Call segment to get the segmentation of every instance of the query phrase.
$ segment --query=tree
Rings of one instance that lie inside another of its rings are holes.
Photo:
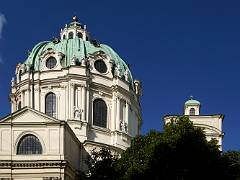
[[[226,168],[225,171],[228,176],[230,176],[229,180],[230,179],[240,180],[240,152],[238,151],[229,151],[224,153],[223,154],[223,158],[224,164]]]
[[[199,128],[194,127],[191,121],[185,116],[184,116],[164,126],[164,132],[151,131],[146,135],[139,136],[133,139],[131,147],[126,150],[122,155],[122,158],[116,163],[117,171],[120,172],[122,179],[148,179],[146,178],[157,179],[205,179],[221,177],[220,174],[223,168],[221,165],[221,152],[219,151],[215,141],[208,142],[205,137],[203,130]]]
[[[240,180],[240,152],[229,152],[222,154],[219,150],[216,139],[208,142],[202,129],[194,126],[187,116],[183,116],[171,121],[169,124],[164,126],[163,132],[154,131],[154,129],[145,135],[139,135],[132,140],[131,147],[121,154],[121,158],[119,159],[111,154],[110,150],[103,149],[98,152],[93,153],[93,159],[90,164],[90,179],[133,180],[145,179],[158,180],[182,180],[215,179]]]
[[[107,148],[101,148],[98,152],[95,148],[92,152],[91,157],[90,155],[87,162],[88,164],[89,172],[87,176],[88,176],[88,179],[96,180],[112,180],[117,179],[116,173],[115,170],[114,165],[118,159],[119,156],[115,155],[113,155],[111,151]]]

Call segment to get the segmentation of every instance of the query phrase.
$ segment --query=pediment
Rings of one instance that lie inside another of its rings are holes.
[[[54,123],[58,123],[62,122],[58,120],[43,113],[32,109],[28,107],[26,107],[22,109],[21,110],[9,115],[1,120],[0,123],[1,124],[7,123],[11,123],[31,124],[39,124]]]

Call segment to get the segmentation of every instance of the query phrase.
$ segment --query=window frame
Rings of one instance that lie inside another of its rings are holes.
[[[21,82],[22,80],[22,76],[21,78],[22,74],[22,70],[20,70],[18,76],[18,81]]]
[[[57,59],[53,56],[51,56],[47,58],[45,62],[45,66],[48,67],[46,68],[51,70],[54,69],[57,65]],[[52,60],[52,62],[48,62],[51,61]]]
[[[108,68],[107,65],[103,59],[96,59],[94,62],[94,67],[96,70],[98,72],[102,74],[106,74],[108,72]]]
[[[56,94],[52,92],[48,92],[45,96],[45,114],[52,117],[56,118],[57,103],[57,101]],[[47,106],[47,100],[48,96],[49,96],[52,95],[52,99],[50,99],[52,104],[51,107],[51,109],[49,110],[47,110],[48,106],[47,108],[48,104]]]
[[[23,102],[19,101],[17,106],[17,110],[23,109],[22,108],[22,103]]]
[[[77,37],[82,39],[83,38],[83,34],[81,32],[77,32]]]
[[[68,39],[73,39],[74,33],[72,31],[68,33]]]
[[[100,128],[106,128],[104,129],[108,128],[108,108],[106,102],[101,98],[97,98],[93,100],[92,107],[93,107],[92,110],[93,113],[92,118],[92,125]],[[100,107],[98,107],[99,108],[106,108],[102,110],[104,111],[102,112],[99,111],[98,113],[101,113],[97,115],[95,114],[96,110],[95,108],[97,108],[97,107],[96,107],[98,102],[100,103],[101,101]],[[96,115],[98,118],[100,117],[103,119],[96,119]]]
[[[27,133],[20,137],[16,145],[16,155],[22,155],[26,156],[33,155],[42,155],[44,151],[42,142],[40,140],[37,136],[31,133]],[[29,148],[28,146],[29,149],[25,149],[23,148],[27,148],[26,144],[29,145],[36,145]],[[23,144],[24,142],[25,144],[25,146],[21,147]],[[26,143],[27,140],[30,141]],[[36,144],[32,144],[34,143],[34,140]],[[31,138],[31,139],[28,138],[32,137]],[[31,153],[28,152],[32,151],[31,152]],[[27,137],[28,139],[26,139]],[[24,140],[25,138],[25,142]],[[34,149],[31,149],[32,148]],[[40,149],[37,149],[38,148]]]
[[[195,108],[190,108],[189,111],[189,115],[193,116],[196,115],[196,111]]]

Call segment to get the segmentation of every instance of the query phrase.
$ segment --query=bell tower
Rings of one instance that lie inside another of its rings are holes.
[[[184,115],[188,115],[192,116],[199,115],[200,113],[200,102],[196,100],[193,99],[193,96],[190,96],[189,100],[186,101],[184,107]]]

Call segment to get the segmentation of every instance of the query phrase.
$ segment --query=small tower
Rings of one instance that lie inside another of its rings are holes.
[[[205,115],[201,114],[200,116],[200,108],[201,106],[199,101],[195,100],[194,100],[192,96],[190,96],[189,100],[186,101],[184,107],[184,115],[189,116],[190,121],[192,122],[195,127],[200,127],[204,132],[206,136],[206,138],[209,142],[212,139],[216,139],[218,142],[220,152],[222,149],[222,141],[224,134],[222,130],[222,124],[224,117],[224,115],[222,114],[211,114]],[[170,122],[180,116],[182,116],[182,114],[180,115],[168,115],[164,116],[164,124],[166,124]]]
[[[60,34],[61,40],[69,39],[73,39],[77,37],[83,39],[84,41],[88,41],[90,38],[89,32],[86,29],[86,25],[82,25],[78,20],[77,16],[73,16],[72,18],[72,22],[71,23],[67,25],[67,23],[64,28],[63,30],[62,28]]]
[[[189,116],[199,115],[200,113],[200,102],[196,100],[193,99],[193,96],[190,96],[189,100],[186,101],[184,107],[184,115],[191,115]]]

